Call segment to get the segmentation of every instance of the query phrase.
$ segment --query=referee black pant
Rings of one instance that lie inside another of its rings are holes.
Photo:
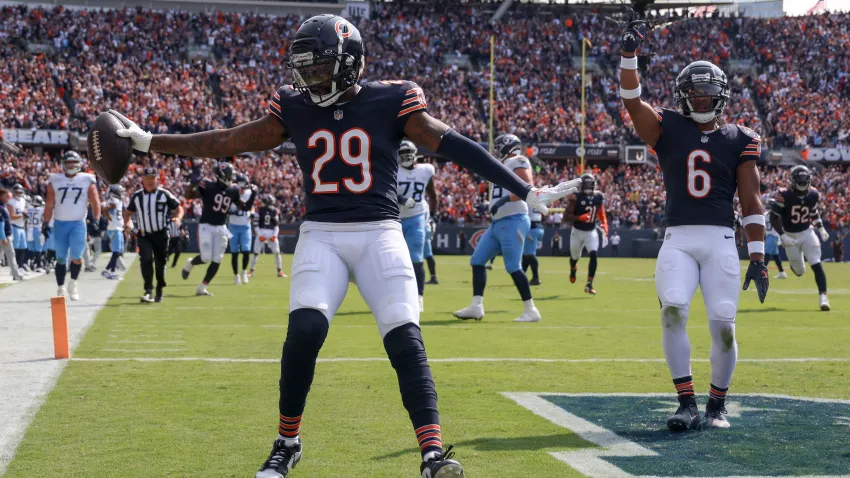
[[[155,272],[157,284],[155,296],[162,296],[162,289],[166,287],[165,276],[165,269],[167,261],[169,238],[166,229],[152,233],[140,234],[138,236],[140,260],[145,292],[149,293],[153,291],[153,277]]]

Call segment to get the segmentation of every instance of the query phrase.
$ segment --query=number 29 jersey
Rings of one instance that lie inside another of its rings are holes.
[[[227,187],[217,181],[204,180],[199,184],[198,188],[201,194],[202,204],[202,213],[199,222],[202,224],[217,225],[225,225],[232,204],[241,207],[239,197],[239,190],[236,186]]]
[[[71,177],[63,173],[55,173],[50,176],[48,181],[53,190],[54,205],[53,214],[53,218],[58,221],[82,221],[86,219],[88,207],[88,192],[91,185],[96,183],[96,179],[92,174],[84,173],[78,173]]]
[[[398,148],[404,136],[404,127],[411,114],[427,108],[424,94],[419,86],[410,81],[381,81],[365,83],[354,97],[346,103],[322,107],[306,103],[299,92],[288,86],[281,87],[270,100],[269,112],[282,122],[295,145],[297,158],[304,180],[306,211],[305,219],[309,221],[339,223],[399,220],[399,207],[397,197]]]
[[[656,110],[659,117],[662,132],[654,148],[658,156],[667,195],[665,213],[667,226],[696,225],[712,225],[733,228],[735,222],[733,198],[737,188],[736,168],[742,163],[759,159],[761,136],[748,128],[738,125],[726,124],[711,132],[702,132],[694,122],[676,111],[668,109]]]

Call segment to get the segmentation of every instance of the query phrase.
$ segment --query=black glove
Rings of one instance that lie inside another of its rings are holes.
[[[495,215],[497,213],[501,206],[502,206],[511,200],[509,195],[506,195],[494,202],[490,207],[490,212],[491,216]]]
[[[633,9],[629,9],[628,16],[628,23],[621,37],[621,47],[622,51],[632,53],[636,52],[645,36],[647,27],[645,21],[639,18],[637,14]]]
[[[45,239],[49,238],[51,231],[51,227],[50,229],[49,223],[44,223],[41,229],[43,236],[44,234]]]
[[[768,271],[765,263],[761,260],[757,261],[751,261],[746,273],[743,285],[743,290],[747,290],[751,281],[755,281],[756,286],[759,299],[761,303],[764,303],[769,287]]]

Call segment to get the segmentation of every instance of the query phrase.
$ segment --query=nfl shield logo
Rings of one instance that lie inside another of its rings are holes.
[[[334,113],[334,119],[338,121],[342,119],[343,117],[343,111],[341,110],[335,110]]]
[[[706,136],[702,136],[701,138],[701,142],[703,143],[707,143],[709,140],[710,139]]]

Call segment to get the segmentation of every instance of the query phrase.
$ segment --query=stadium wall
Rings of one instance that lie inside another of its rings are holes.
[[[57,6],[62,6],[72,10],[97,9],[119,9],[140,7],[153,10],[172,10],[177,9],[195,12],[208,12],[212,10],[219,10],[225,12],[237,12],[276,15],[286,15],[290,14],[311,15],[327,13],[340,14],[347,5],[330,0],[322,2],[298,1],[228,0],[48,0],[18,0],[13,2],[7,1],[0,1],[0,5],[14,5],[25,4],[31,7],[38,7],[51,8]]]

